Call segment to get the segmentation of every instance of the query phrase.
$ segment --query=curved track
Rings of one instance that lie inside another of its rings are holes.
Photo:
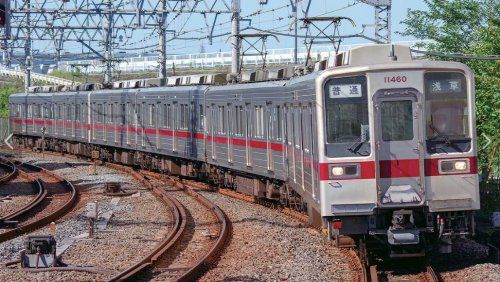
[[[138,172],[129,167],[113,164],[106,164],[110,167],[129,173],[144,184],[150,190],[164,201],[171,208],[175,222],[172,229],[162,241],[147,255],[140,261],[113,277],[110,281],[115,281],[133,279],[145,274],[146,269],[156,273],[164,272],[166,269],[158,266],[171,262],[167,257],[172,250],[181,244],[186,244],[187,235],[189,222],[186,209],[180,202],[169,194],[162,186],[174,186],[180,191],[184,191],[210,211],[217,220],[219,226],[218,231],[217,238],[206,253],[194,261],[189,261],[189,266],[177,271],[173,274],[169,274],[169,280],[184,281],[193,281],[211,264],[217,259],[220,252],[228,240],[230,229],[230,224],[229,220],[222,210],[202,196],[176,179],[174,178],[166,178],[161,175],[148,172]]]
[[[71,183],[63,178],[43,168],[27,163],[16,163],[17,168],[27,179],[31,179],[36,190],[38,191],[37,196],[24,207],[2,218],[11,221],[17,221],[15,228],[6,228],[3,233],[0,233],[0,242],[6,241],[27,233],[47,225],[63,216],[73,208],[77,201],[77,191]]]
[[[2,158],[0,158],[0,169],[5,172],[0,176],[0,185],[8,182],[16,176],[18,172],[16,165],[10,161]]]

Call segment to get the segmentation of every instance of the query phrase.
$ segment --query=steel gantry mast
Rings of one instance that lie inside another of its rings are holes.
[[[12,47],[24,45],[26,59],[26,67],[29,67],[28,54],[32,53],[32,41],[46,40],[54,42],[56,51],[60,54],[65,42],[79,42],[104,61],[105,69],[104,81],[110,84],[112,80],[114,38],[123,38],[127,41],[132,38],[134,32],[140,30],[160,35],[160,68],[159,77],[166,80],[166,35],[168,26],[172,22],[167,22],[167,14],[173,14],[172,21],[180,15],[185,14],[196,14],[203,15],[207,23],[207,33],[211,34],[216,23],[218,14],[233,14],[233,7],[230,0],[66,0],[58,1],[36,0],[11,0],[10,5],[10,36],[1,38],[7,40],[7,45]],[[236,2],[239,7],[239,0],[232,0]],[[209,14],[214,20],[208,19]]]
[[[375,40],[382,43],[391,43],[391,14],[392,0],[357,0],[360,2],[373,6],[375,10],[374,24],[375,34]]]

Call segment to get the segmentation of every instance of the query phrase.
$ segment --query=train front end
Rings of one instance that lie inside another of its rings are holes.
[[[438,246],[441,252],[450,252],[453,238],[472,234],[474,229],[473,212],[479,208],[479,190],[477,164],[474,106],[474,79],[469,68],[460,63],[414,60],[408,47],[400,46],[377,45],[355,49],[337,58],[339,67],[325,71],[317,81],[318,120],[324,121],[318,128],[320,163],[318,167],[321,186],[321,212],[326,226],[332,236],[344,235],[368,237],[388,245],[392,257],[421,256],[430,246]]]

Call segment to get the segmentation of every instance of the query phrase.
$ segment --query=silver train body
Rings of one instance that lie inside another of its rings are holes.
[[[41,146],[42,131],[48,146],[57,150],[86,155],[92,150],[99,150],[103,158],[189,176],[206,177],[217,183],[260,198],[273,199],[307,212],[312,223],[320,225],[333,237],[344,235],[377,237],[386,242],[394,256],[411,253],[430,240],[442,242],[442,251],[448,251],[452,238],[473,233],[473,211],[479,209],[479,200],[475,127],[474,88],[473,75],[468,67],[460,63],[419,60],[414,60],[408,47],[394,46],[391,56],[387,45],[359,47],[336,57],[335,65],[324,70],[283,80],[221,85],[205,85],[67,92],[15,94],[10,97],[10,122],[17,141],[28,146]]]

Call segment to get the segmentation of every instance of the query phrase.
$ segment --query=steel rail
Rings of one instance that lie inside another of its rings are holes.
[[[109,281],[118,281],[131,279],[152,265],[161,256],[174,246],[186,229],[187,219],[187,214],[185,208],[174,198],[169,195],[162,189],[153,185],[141,174],[132,169],[132,168],[110,163],[105,163],[108,167],[128,173],[138,180],[150,190],[168,206],[171,208],[175,221],[174,226],[160,243],[151,251],[139,261],[110,279]]]
[[[35,190],[38,191],[36,197],[31,200],[31,201],[21,208],[1,218],[0,219],[0,223],[8,221],[13,221],[25,215],[30,212],[41,204],[44,200],[48,194],[48,192],[45,188],[41,181],[30,176],[26,173],[22,171],[19,171],[19,174],[26,178],[30,180]]]
[[[432,266],[428,265],[427,264],[425,271],[425,278],[427,282],[438,282],[443,281],[438,272],[436,272]]]
[[[18,175],[18,170],[15,164],[8,160],[1,158],[0,159],[0,166],[6,170],[9,171],[7,174],[1,176],[0,179],[0,185],[8,182]]]
[[[71,194],[70,198],[61,206],[56,210],[40,219],[27,224],[22,225],[17,227],[13,229],[8,230],[0,234],[0,243],[4,242],[30,232],[47,225],[55,221],[64,215],[72,209],[76,205],[78,195],[77,191],[73,185],[68,181],[59,175],[55,174],[50,171],[38,166],[31,164],[25,163],[21,165],[30,170],[38,172],[42,172],[47,175],[59,180],[60,182]],[[39,182],[43,185],[43,183]]]
[[[106,166],[127,172],[140,181],[149,189],[153,191],[158,196],[165,200],[168,200],[177,204],[177,208],[185,212],[181,213],[182,228],[177,228],[179,216],[176,221],[174,228],[160,244],[140,261],[113,277],[108,281],[131,280],[136,277],[147,268],[154,265],[154,263],[177,243],[185,229],[187,222],[185,209],[177,200],[168,195],[166,191],[151,184],[147,179],[144,174],[136,171],[129,167],[108,163],[106,163]],[[175,281],[192,281],[199,277],[203,271],[217,260],[229,237],[231,227],[229,219],[221,209],[206,198],[184,184],[179,180],[173,177],[168,177],[174,182],[174,186],[180,190],[184,191],[189,195],[193,197],[213,213],[218,220],[219,224],[219,232],[217,240],[211,247],[209,251],[179,277]],[[148,173],[148,177],[153,177],[161,181],[166,181],[166,179],[156,175]]]

